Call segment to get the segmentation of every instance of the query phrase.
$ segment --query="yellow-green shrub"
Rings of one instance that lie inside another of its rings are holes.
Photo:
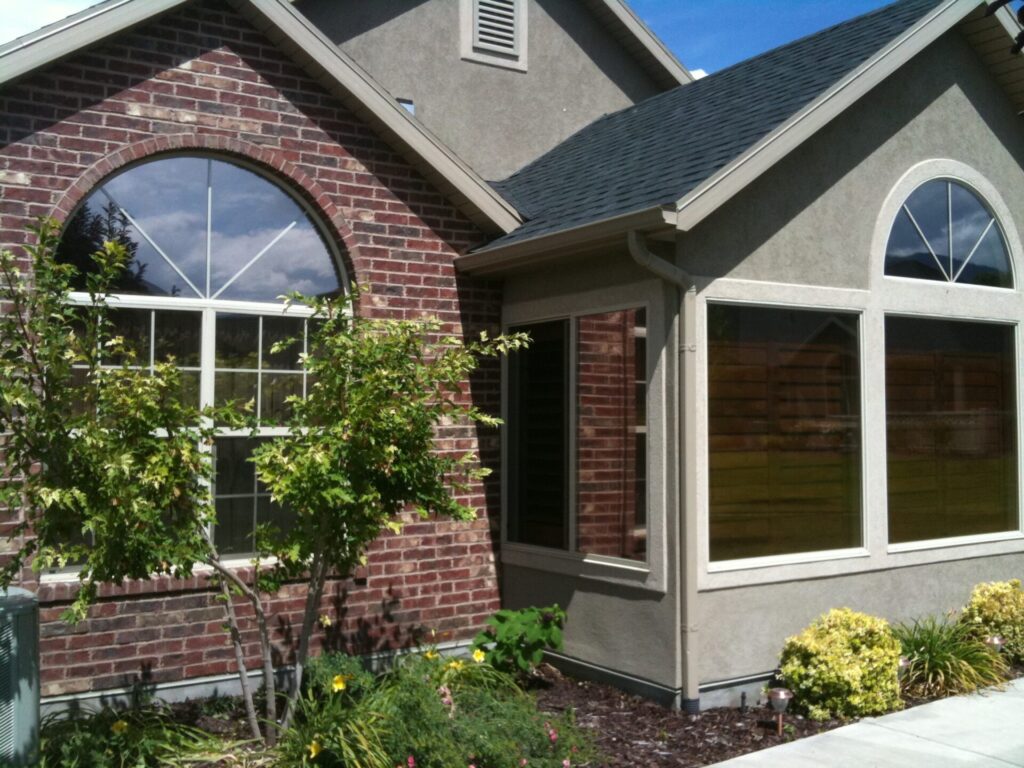
[[[879,714],[903,707],[899,692],[898,669],[901,647],[899,641],[885,620],[843,608],[835,609],[820,617],[799,634],[787,639],[781,657],[781,676],[786,686],[793,691],[795,707],[813,719],[826,719],[830,717],[852,717]]]
[[[1015,662],[1024,662],[1024,595],[1019,578],[1008,581],[980,583],[974,587],[969,602],[963,611],[961,621],[968,624],[979,638],[997,635],[1005,640],[1005,652]]]

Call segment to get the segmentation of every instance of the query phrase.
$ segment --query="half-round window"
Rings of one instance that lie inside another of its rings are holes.
[[[235,164],[208,157],[182,156],[153,160],[108,179],[87,198],[65,230],[61,255],[84,271],[91,265],[90,255],[105,239],[125,243],[134,258],[117,289],[123,294],[267,302],[292,291],[314,294],[338,294],[342,285],[339,267],[310,217],[296,199],[268,179]]]
[[[306,344],[310,310],[297,304],[286,307],[278,298],[297,290],[306,295],[338,295],[346,284],[341,265],[310,214],[296,197],[264,176],[228,161],[207,156],[176,156],[153,159],[111,177],[91,192],[64,229],[57,259],[76,266],[84,289],[84,273],[93,267],[92,255],[106,240],[123,243],[133,258],[108,301],[112,308],[110,319],[135,351],[132,364],[144,369],[171,358],[182,370],[186,399],[205,407],[230,401],[251,401],[259,423],[258,431],[221,429],[214,443],[216,475],[214,489],[217,523],[213,534],[221,554],[242,556],[252,551],[255,527],[262,523],[290,524],[291,514],[274,503],[267,488],[258,481],[249,457],[256,443],[284,432],[292,396],[304,397],[310,383],[299,356]],[[275,341],[297,337],[302,343],[284,351],[276,350]],[[78,292],[70,298],[78,304],[90,301],[88,294]]]
[[[947,179],[934,179],[918,187],[907,199],[896,216],[887,244],[885,260],[885,274],[890,276],[1006,288],[1013,288],[1013,277],[1006,240],[998,221],[985,203],[971,190],[958,182]]]

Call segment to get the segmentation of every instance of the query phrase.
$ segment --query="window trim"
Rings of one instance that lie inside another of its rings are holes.
[[[528,0],[513,0],[515,4],[515,18],[516,50],[515,54],[504,54],[476,44],[475,21],[476,0],[460,0],[460,56],[462,60],[523,72],[528,71],[528,21],[529,15]]]
[[[648,491],[646,503],[648,534],[646,562],[573,551],[576,543],[576,517],[575,438],[570,439],[569,517],[570,550],[563,550],[513,542],[508,539],[509,510],[508,499],[509,434],[506,428],[501,433],[501,563],[643,589],[662,594],[667,592],[669,551],[677,546],[670,538],[669,513],[676,501],[670,484],[675,482],[675,473],[669,449],[673,426],[670,422],[676,406],[669,402],[669,376],[664,359],[671,342],[672,330],[665,330],[665,303],[661,299],[664,288],[660,281],[645,281],[581,294],[565,295],[503,306],[502,332],[522,325],[568,319],[573,330],[577,317],[641,308],[647,312],[647,408],[648,450],[646,460]],[[501,379],[502,418],[507,422],[510,401],[508,359],[503,357]],[[575,359],[575,329],[570,340],[570,362]],[[570,364],[570,386],[575,387],[576,377],[575,365]],[[570,400],[570,420],[575,423],[575,395]]]

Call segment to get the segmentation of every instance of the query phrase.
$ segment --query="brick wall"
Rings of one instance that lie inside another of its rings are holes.
[[[481,234],[397,154],[222,1],[195,4],[27,78],[0,93],[0,245],[13,248],[26,241],[25,226],[40,216],[54,215],[63,221],[101,179],[126,164],[161,152],[209,150],[258,162],[314,204],[344,252],[349,275],[369,288],[361,311],[382,316],[438,315],[450,332],[471,334],[498,325],[501,298],[495,284],[456,278],[451,259],[482,239]],[[334,623],[313,645],[362,651],[415,643],[429,628],[438,630],[440,639],[466,637],[499,605],[493,549],[497,489],[493,481],[462,499],[482,511],[476,523],[413,522],[401,534],[378,541],[362,578],[332,583],[323,602]],[[26,586],[38,590],[42,603],[43,695],[233,672],[232,652],[222,626],[223,612],[202,575],[187,581],[134,582],[107,590],[87,621],[71,628],[57,618],[72,595],[73,584],[35,584],[26,572]],[[282,660],[288,659],[303,600],[302,588],[294,584],[272,602],[274,637]],[[497,433],[450,427],[438,436],[438,450],[478,449],[485,462],[496,466]],[[498,369],[492,365],[467,384],[465,395],[494,413],[498,408]],[[255,631],[246,616],[250,659],[255,662]]]
[[[643,479],[638,477],[637,444],[643,417],[638,407],[645,391],[637,388],[637,381],[645,381],[643,354],[638,352],[638,329],[643,329],[636,309],[580,317],[577,322],[577,500],[578,550],[584,553],[643,559],[646,545],[645,522],[638,514],[643,503]]]

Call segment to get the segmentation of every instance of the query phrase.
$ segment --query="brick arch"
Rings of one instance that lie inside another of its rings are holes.
[[[356,280],[354,266],[359,249],[358,242],[343,211],[317,181],[304,171],[281,156],[279,152],[256,144],[222,136],[187,134],[154,136],[125,146],[107,155],[88,168],[64,193],[52,209],[51,216],[63,224],[80,203],[106,178],[127,165],[161,154],[193,150],[233,155],[262,166],[287,184],[312,206],[328,229],[328,233],[341,247],[341,255],[349,282]]]

